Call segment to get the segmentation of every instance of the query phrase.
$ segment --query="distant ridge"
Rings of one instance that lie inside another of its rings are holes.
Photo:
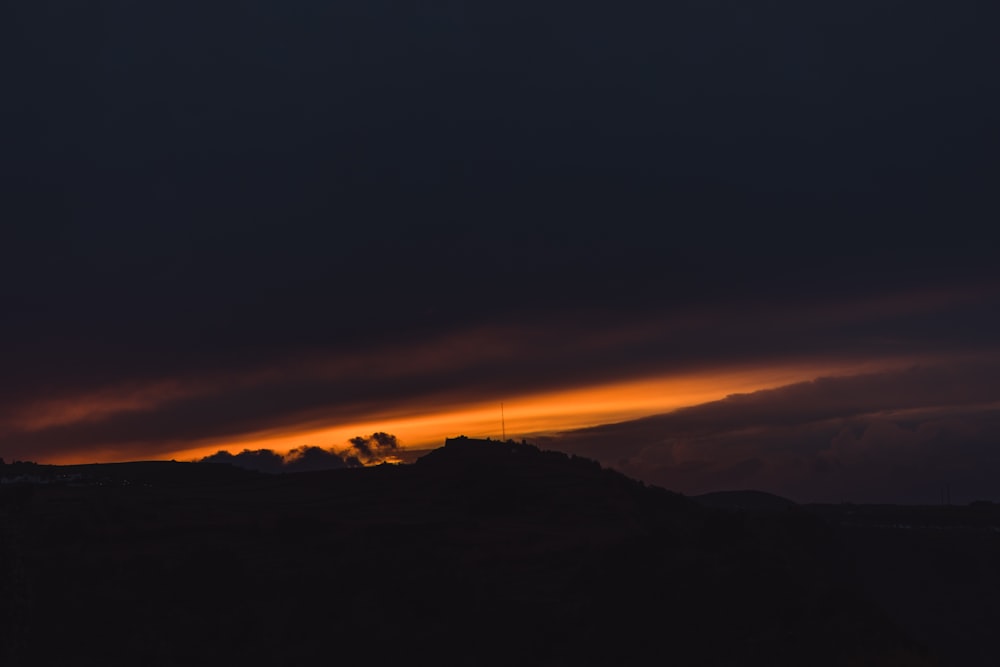
[[[708,493],[692,497],[692,499],[705,506],[720,509],[747,511],[783,511],[800,506],[793,501],[775,494],[754,490],[734,490]]]

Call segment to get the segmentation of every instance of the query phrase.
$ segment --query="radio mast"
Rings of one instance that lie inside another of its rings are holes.
[[[502,441],[506,443],[505,424],[504,414],[503,401],[500,405],[501,409],[501,413],[502,435]]]

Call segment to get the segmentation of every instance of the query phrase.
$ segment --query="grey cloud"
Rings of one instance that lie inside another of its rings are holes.
[[[23,57],[4,92],[17,102],[2,159],[0,270],[0,453],[39,460],[73,451],[145,457],[195,441],[350,414],[374,414],[376,405],[494,398],[660,373],[791,358],[874,358],[943,352],[995,344],[1000,324],[992,304],[919,310],[869,309],[860,318],[826,306],[911,291],[931,287],[963,290],[997,280],[996,248],[961,230],[996,220],[996,41],[992,7],[908,3],[902,25],[894,3],[726,3],[726,11],[701,0],[607,6],[601,3],[436,3],[432,22],[421,4],[360,2],[231,3],[240,18],[219,31],[176,3],[104,3],[102,11],[59,22],[66,0],[18,1],[7,39]],[[99,394],[110,387],[232,377],[224,387],[139,410],[35,431],[11,428],[40,402]],[[478,328],[500,330],[513,321],[527,331],[501,359],[481,352],[508,337],[504,330],[450,366],[402,372],[407,358],[420,358],[426,343]],[[397,360],[397,367],[311,380],[291,373],[250,387],[243,383],[246,368],[280,369],[295,354],[321,359]],[[627,342],[605,343],[611,331],[634,331],[652,321],[655,331]],[[880,229],[886,219],[910,222],[905,236]]]
[[[349,458],[354,458],[366,464],[381,462],[398,451],[399,445],[396,436],[383,432],[376,432],[368,436],[358,436],[350,439],[351,446],[343,455]]]
[[[314,446],[303,446],[289,451],[284,460],[284,469],[290,472],[300,472],[343,468],[348,466],[348,462],[335,452]]]
[[[281,472],[284,464],[284,457],[269,449],[263,449],[253,450],[245,449],[239,453],[234,455],[227,451],[221,450],[214,454],[203,458],[202,462],[209,462],[224,463],[260,472],[271,473]]]
[[[304,446],[290,451],[284,456],[269,449],[250,450],[246,449],[235,455],[223,450],[202,459],[202,461],[224,463],[260,472],[274,474],[286,472],[298,472],[337,469],[355,465],[342,458],[335,452],[312,446]]]
[[[935,502],[942,484],[950,484],[957,499],[1000,498],[1000,392],[995,365],[959,364],[838,378],[828,378],[737,396],[640,420],[564,433],[545,442],[546,446],[590,456],[641,479],[689,494],[736,488],[757,488],[804,501],[888,501]]]

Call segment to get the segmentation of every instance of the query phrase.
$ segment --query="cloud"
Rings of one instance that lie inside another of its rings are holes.
[[[224,463],[260,472],[271,473],[278,473],[283,471],[284,457],[277,453],[267,449],[251,450],[245,449],[238,454],[234,455],[227,451],[221,450],[214,454],[203,458],[202,462]]]
[[[386,17],[376,3],[269,3],[266,13],[246,13],[221,44],[213,31],[190,31],[186,12],[103,35],[119,63],[157,63],[144,77],[131,66],[106,67],[104,50],[80,50],[75,41],[90,25],[54,27],[41,0],[12,37],[33,54],[13,77],[19,132],[5,145],[1,200],[6,204],[0,263],[0,452],[26,458],[142,457],[308,422],[365,421],[385,405],[433,407],[468,399],[491,400],[650,375],[788,359],[915,357],[991,345],[1000,338],[995,307],[967,303],[969,288],[997,284],[995,249],[956,225],[995,219],[995,120],[1000,109],[992,68],[999,42],[976,12],[908,10],[906,30],[892,29],[892,12],[787,11],[731,2],[724,13],[703,2],[636,3],[619,13],[578,6],[568,21],[560,3],[451,3],[429,31],[417,15]],[[908,219],[910,232],[878,248],[879,223]],[[72,60],[85,75],[69,76],[58,64]],[[130,10],[106,20],[131,26]],[[815,242],[814,227],[839,230]]]
[[[246,449],[235,455],[223,450],[200,460],[204,462],[224,463],[260,472],[274,474],[288,472],[299,472],[338,469],[358,464],[356,462],[346,461],[334,452],[317,447],[305,446],[289,451],[285,456],[268,449],[250,450]]]
[[[936,502],[942,484],[950,484],[955,497],[1000,499],[1000,383],[995,379],[1000,368],[995,364],[963,364],[918,366],[898,371],[825,378],[727,398],[644,419],[567,432],[545,441],[544,445],[589,456],[646,481],[691,494],[737,488],[757,488],[804,501],[887,501]]]
[[[762,368],[799,364],[886,366],[916,359],[934,361],[967,355],[995,361],[997,284],[987,281],[958,285],[925,283],[844,289],[838,287],[805,295],[795,279],[774,270],[757,275],[752,271],[733,283],[734,272],[755,265],[751,258],[721,253],[719,261],[736,263],[714,278],[705,273],[693,274],[692,281],[663,287],[663,312],[643,301],[647,293],[621,294],[617,304],[555,302],[491,317],[428,316],[432,324],[385,328],[373,335],[319,337],[303,328],[272,345],[241,339],[248,347],[225,345],[222,337],[206,348],[208,338],[185,339],[183,331],[162,350],[146,350],[146,337],[113,346],[105,340],[92,349],[75,337],[65,345],[39,346],[44,336],[9,346],[20,353],[6,358],[0,386],[0,451],[11,457],[42,461],[101,460],[143,459],[235,442],[266,432],[296,432],[347,423],[376,424],[392,409],[405,414],[445,413],[474,402],[492,402],[643,377],[709,373],[728,368]],[[851,409],[859,396],[826,397],[814,404]],[[761,414],[756,397],[745,399],[745,409]],[[815,394],[836,392],[838,384],[811,388]],[[964,389],[942,377],[941,386],[960,394]],[[441,279],[462,282],[461,268]],[[857,272],[863,276],[883,267],[877,263]],[[676,272],[695,268],[681,262]]]
[[[383,432],[376,432],[366,436],[360,436],[349,439],[350,446],[339,451],[313,446],[303,446],[292,449],[283,455],[270,449],[245,449],[235,455],[223,449],[200,460],[204,462],[224,463],[262,472],[274,474],[288,472],[301,472],[327,470],[378,464],[387,461],[395,461],[399,448],[397,436]]]
[[[399,448],[399,444],[396,436],[382,432],[376,432],[368,436],[358,436],[350,439],[351,446],[343,455],[358,460],[364,464],[378,463],[395,458]]]
[[[349,462],[331,450],[327,450],[313,446],[305,446],[291,450],[285,457],[284,466],[285,471],[294,472],[311,471],[333,469],[348,467]]]
[[[550,390],[579,387],[654,374],[688,374],[730,367],[762,367],[802,362],[829,365],[870,360],[873,365],[898,363],[897,359],[952,357],[963,354],[997,356],[978,340],[996,329],[986,320],[991,290],[962,292],[936,289],[873,294],[861,300],[837,298],[802,304],[749,301],[720,308],[688,304],[671,309],[668,317],[639,312],[539,312],[530,319],[486,325],[470,323],[448,332],[434,330],[400,339],[390,337],[338,347],[305,347],[293,352],[284,348],[259,357],[206,362],[205,368],[191,369],[185,364],[145,382],[139,379],[152,361],[122,360],[124,368],[85,372],[88,384],[74,373],[50,370],[47,383],[35,378],[4,377],[0,389],[7,399],[0,408],[0,449],[11,456],[40,460],[99,450],[107,458],[148,458],[179,451],[187,444],[237,440],[244,435],[272,430],[369,421],[384,414],[387,404],[429,413],[477,401],[496,401]],[[852,408],[851,394],[816,404]],[[813,387],[813,393],[836,392],[837,383]],[[760,407],[749,397],[744,408],[759,413]],[[939,329],[943,317],[950,323],[946,330]]]

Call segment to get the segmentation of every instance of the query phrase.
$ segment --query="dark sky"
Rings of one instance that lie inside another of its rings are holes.
[[[199,3],[12,0],[0,12],[4,81],[0,256],[0,456],[46,461],[150,458],[230,441],[236,449],[260,435],[448,411],[464,405],[532,397],[653,377],[714,377],[728,369],[801,368],[788,389],[760,397],[760,406],[813,404],[828,419],[852,419],[878,411],[961,407],[967,423],[995,424],[1000,384],[981,369],[997,367],[1000,280],[991,228],[998,216],[1000,84],[995,2],[832,1],[520,2],[247,1]],[[660,473],[615,453],[633,450],[639,436],[616,436],[599,454],[659,483],[694,489],[714,487],[712,470],[756,460],[770,472],[726,479],[799,493],[801,479],[761,445],[737,456],[730,431],[757,418],[748,410],[720,418],[701,454],[672,459],[705,463],[698,471]],[[829,396],[795,389],[821,372],[900,396],[824,413]],[[939,398],[934,383],[917,399],[880,373],[947,373],[962,400]],[[810,451],[836,452],[842,428],[801,436]],[[938,454],[974,468],[990,450],[970,445]],[[789,430],[821,419],[789,409],[766,423]],[[684,430],[686,416],[654,421],[657,443]],[[911,415],[890,423],[914,434],[923,422]],[[1000,482],[975,493],[1000,497]],[[706,402],[705,415],[730,406]]]

